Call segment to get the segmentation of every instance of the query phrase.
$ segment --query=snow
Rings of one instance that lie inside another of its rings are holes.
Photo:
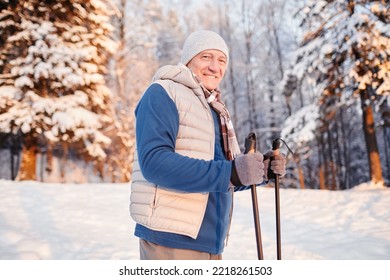
[[[42,183],[30,181],[18,182],[0,180],[0,258],[4,260],[29,260],[33,259],[56,260],[138,260],[138,239],[133,235],[134,223],[129,216],[128,209],[130,190],[130,184],[66,184]],[[333,191],[280,189],[281,202],[282,258],[287,260],[390,260],[390,212],[387,208],[390,204],[390,190],[367,183],[346,191]],[[253,216],[250,191],[235,192],[235,205],[230,237],[223,256],[224,260],[253,260],[257,258]],[[276,260],[274,188],[260,186],[257,191],[258,196],[264,254],[266,260]]]

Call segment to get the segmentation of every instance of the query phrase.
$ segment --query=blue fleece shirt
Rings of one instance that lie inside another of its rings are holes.
[[[226,160],[223,149],[218,115],[212,109],[215,131],[215,149],[214,160],[208,161],[186,157],[175,153],[175,145],[179,124],[179,118],[176,106],[160,84],[152,84],[147,90],[141,99],[135,111],[136,117],[136,139],[140,166],[144,177],[150,182],[180,191],[193,192],[209,192],[209,197],[204,218],[197,239],[183,235],[151,230],[139,224],[136,225],[135,234],[138,237],[154,243],[173,248],[189,249],[206,252],[213,254],[222,254],[230,220],[230,214],[232,203],[232,196],[228,189],[232,165],[231,161]]]

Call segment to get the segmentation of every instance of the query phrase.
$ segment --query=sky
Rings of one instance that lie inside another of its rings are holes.
[[[138,240],[133,234],[135,224],[131,219],[128,211],[130,191],[130,184],[60,184],[29,181],[19,182],[0,180],[0,259],[5,260],[138,260]],[[364,183],[349,190],[341,191],[280,189],[281,210],[281,248],[283,260],[390,260],[390,193],[390,189],[381,188],[370,183]],[[257,256],[253,214],[250,190],[235,193],[235,205],[229,241],[223,255],[223,260],[256,260]],[[257,191],[260,217],[263,252],[265,260],[276,260],[275,198],[274,189],[270,187],[258,187]]]

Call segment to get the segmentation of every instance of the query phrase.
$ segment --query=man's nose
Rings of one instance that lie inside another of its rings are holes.
[[[217,60],[213,59],[214,60],[211,60],[209,65],[209,69],[215,72],[218,72],[219,70],[219,64]]]

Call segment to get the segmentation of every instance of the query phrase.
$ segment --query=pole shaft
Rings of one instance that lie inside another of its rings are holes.
[[[263,255],[262,240],[261,235],[260,220],[258,206],[257,194],[256,185],[252,185],[251,188],[253,212],[255,225],[256,240],[257,248],[258,259],[263,261],[264,257]]]
[[[253,212],[255,228],[257,251],[258,258],[259,260],[263,260],[264,259],[263,255],[262,240],[261,236],[260,219],[258,204],[257,193],[256,185],[252,185],[251,187],[252,203]],[[250,133],[246,139],[245,140],[245,149],[244,153],[254,153],[256,150],[256,136],[254,133]]]
[[[276,223],[276,231],[277,251],[277,260],[281,260],[281,232],[280,211],[280,201],[279,180],[279,175],[275,174],[271,171],[272,175],[270,175],[274,178],[275,182],[275,203]],[[275,155],[279,154],[279,150],[281,142],[281,140],[279,139],[274,139],[272,145],[272,149],[276,151]],[[272,157],[271,160],[273,159]]]
[[[280,176],[276,175],[275,180],[275,194],[276,220],[276,225],[277,245],[277,259],[280,260],[281,260],[281,231],[280,212],[280,204],[279,185],[279,177]]]

